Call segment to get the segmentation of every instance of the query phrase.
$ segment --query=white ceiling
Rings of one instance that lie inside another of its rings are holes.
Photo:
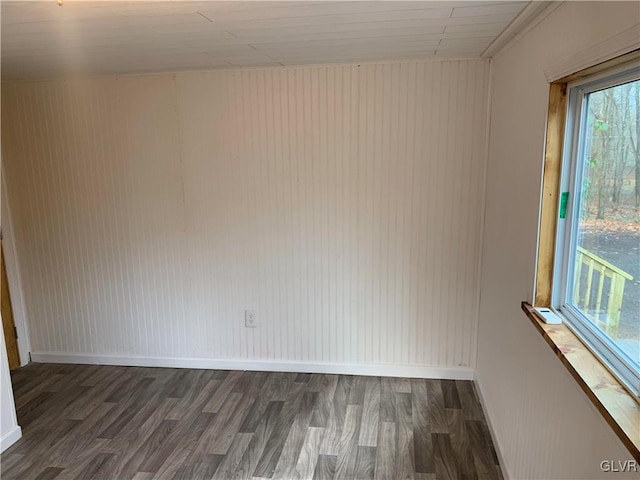
[[[412,60],[443,57],[454,58],[480,56],[529,2],[435,1],[285,2],[267,1],[202,1],[198,2],[168,1],[101,1],[64,0],[63,6],[58,6],[55,0],[33,2],[21,1],[1,1],[1,54],[3,79],[48,77],[75,74],[91,75],[154,72],[232,67],[342,63],[390,60]]]

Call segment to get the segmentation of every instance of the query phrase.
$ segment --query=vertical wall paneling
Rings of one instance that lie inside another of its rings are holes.
[[[477,275],[488,72],[487,60],[191,72],[166,75],[2,84],[3,149],[33,351],[65,354],[244,360],[344,364],[428,365],[446,367],[475,366]],[[257,311],[258,328],[244,328],[244,309]]]
[[[524,318],[519,306],[521,300],[532,301],[535,279],[537,235],[544,153],[549,84],[544,72],[555,65],[570,66],[572,62],[598,52],[600,61],[616,54],[620,34],[628,30],[640,31],[640,7],[639,3],[564,2],[492,59],[491,104],[491,124],[483,248],[482,289],[479,320],[478,357],[476,376],[495,435],[496,445],[502,454],[507,475],[512,478],[581,479],[638,478],[637,471],[604,473],[600,466],[601,459],[632,460],[630,453],[545,342]]]

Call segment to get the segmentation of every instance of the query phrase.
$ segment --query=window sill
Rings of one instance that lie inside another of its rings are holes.
[[[633,456],[636,461],[640,462],[640,406],[635,399],[591,352],[569,329],[566,325],[552,325],[542,322],[533,311],[533,307],[526,302],[522,302],[522,309],[564,365]]]

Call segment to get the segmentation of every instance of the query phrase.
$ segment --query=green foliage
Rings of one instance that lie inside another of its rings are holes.
[[[600,131],[605,132],[609,130],[610,128],[610,124],[602,120],[600,120],[594,117],[592,121],[592,126],[595,131]]]
[[[582,178],[580,216],[587,219],[591,214],[601,218],[633,204],[640,205],[640,187],[637,183],[640,179],[640,156],[638,152],[638,137],[640,133],[640,80],[603,89],[589,94],[586,103],[588,115],[584,141],[583,158],[584,174]],[[626,183],[631,185],[632,192],[624,188]]]

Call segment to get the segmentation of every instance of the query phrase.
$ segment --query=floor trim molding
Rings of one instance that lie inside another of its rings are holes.
[[[22,431],[20,426],[16,426],[0,438],[0,453],[6,450],[15,443],[22,437]]]
[[[474,377],[474,382],[479,399],[483,412],[491,437],[498,459],[504,480],[510,480],[509,470],[502,454],[499,442],[490,416],[485,401],[477,371],[476,370]]]
[[[379,364],[351,364],[298,362],[263,360],[229,359],[190,358],[176,357],[153,357],[85,354],[72,354],[53,352],[31,352],[32,362],[45,363],[63,363],[131,366],[206,369],[211,369],[313,373],[401,377],[464,380],[474,380],[474,369],[466,367],[447,367],[409,364],[405,365]]]

